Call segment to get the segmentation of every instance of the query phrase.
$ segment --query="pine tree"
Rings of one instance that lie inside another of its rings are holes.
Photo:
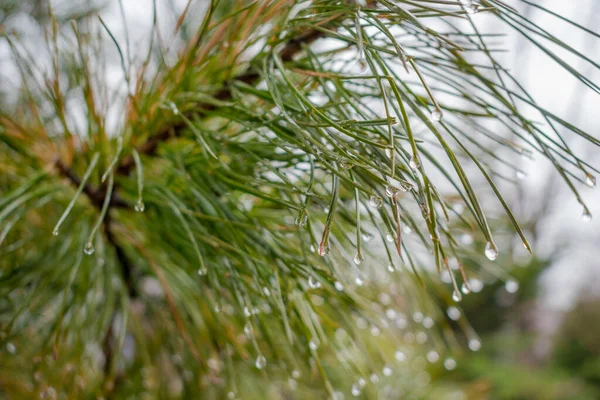
[[[506,31],[515,31],[597,94],[600,87],[565,60],[565,54],[600,67],[592,60],[500,0],[255,1],[214,0],[209,4],[188,4],[170,31],[159,28],[156,3],[149,47],[142,50],[115,34],[93,12],[62,18],[48,8],[44,40],[48,63],[10,30],[2,31],[22,83],[14,101],[4,99],[0,118],[0,393],[8,398],[236,398],[420,398],[433,395],[419,364],[425,360],[410,344],[424,345],[427,360],[452,367],[452,353],[482,346],[465,319],[457,324],[447,319],[445,310],[478,285],[477,274],[493,265],[516,233],[530,252],[531,247],[497,184],[522,176],[510,159],[535,153],[549,160],[583,207],[583,219],[592,218],[578,192],[583,185],[595,186],[594,167],[570,151],[574,139],[600,145],[599,139],[539,106],[497,58]],[[124,79],[115,93],[106,81],[109,54],[115,54]],[[543,7],[521,0],[598,40],[599,35]],[[476,18],[499,22],[502,31],[484,32]],[[451,285],[439,286],[440,276]]]

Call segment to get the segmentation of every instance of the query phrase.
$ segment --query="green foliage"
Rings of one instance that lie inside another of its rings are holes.
[[[376,1],[363,5],[342,1],[213,1],[195,26],[193,6],[179,15],[172,37],[164,38],[154,18],[149,49],[140,55],[111,32],[105,20],[86,19],[62,26],[50,10],[47,40],[48,67],[12,31],[4,34],[22,78],[20,101],[0,113],[0,258],[0,324],[5,351],[0,356],[0,388],[9,396],[55,395],[55,389],[72,397],[194,397],[200,390],[203,398],[268,398],[336,396],[336,391],[368,397],[426,396],[429,376],[420,369],[419,379],[410,379],[423,357],[407,348],[414,339],[444,354],[459,347],[443,313],[448,302],[460,300],[460,284],[468,276],[498,269],[491,263],[499,255],[492,225],[499,223],[498,237],[509,240],[515,231],[529,250],[530,246],[496,183],[499,179],[513,180],[493,170],[496,161],[518,174],[509,157],[539,152],[551,162],[579,200],[578,182],[590,181],[594,167],[574,155],[560,132],[565,130],[596,146],[599,140],[538,106],[494,57],[497,35],[480,32],[472,21],[474,11],[485,13],[520,32],[594,92],[598,87],[546,47],[545,39],[576,57],[586,57],[520,16],[515,10],[496,0],[468,6],[446,1]],[[124,80],[116,94],[106,84],[105,48],[115,45]],[[506,229],[499,213],[481,200],[489,187],[508,218],[512,230]],[[433,284],[444,269],[454,286],[450,291]],[[536,111],[544,126],[526,117],[523,109]],[[475,246],[461,244],[460,236],[475,237]],[[477,336],[468,324],[460,326],[468,338]]]

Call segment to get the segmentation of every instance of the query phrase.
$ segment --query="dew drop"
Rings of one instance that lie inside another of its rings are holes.
[[[472,4],[472,5],[465,7],[467,13],[471,15],[476,14],[479,10],[479,5],[477,4]]]
[[[258,369],[262,369],[266,366],[267,362],[266,358],[261,354],[256,358],[255,365],[255,367]]]
[[[585,222],[590,222],[592,219],[592,215],[588,209],[586,208],[588,207],[584,207],[582,215],[582,220]]]
[[[334,284],[335,289],[340,292],[344,290],[344,287],[342,283],[338,281],[337,280]]]
[[[387,365],[383,367],[383,371],[382,371],[384,376],[388,377],[392,375],[393,371],[391,367]]]
[[[457,364],[455,360],[452,358],[446,358],[444,362],[444,366],[446,370],[450,371],[455,369]]]
[[[521,170],[517,170],[515,174],[517,179],[520,180],[524,180],[526,177],[527,176],[525,172]]]
[[[412,229],[408,224],[404,224],[402,229],[405,234],[409,234],[412,233],[413,230]]]
[[[461,312],[458,308],[454,306],[450,306],[449,308],[448,306],[447,313],[448,317],[452,320],[455,321],[459,320],[461,317]]]
[[[442,112],[439,108],[435,108],[431,113],[430,117],[432,121],[438,122],[442,120],[443,116]]]
[[[173,114],[178,115],[181,113],[174,102],[169,102],[169,105]]]
[[[439,359],[439,355],[437,351],[433,350],[432,350],[427,353],[427,359],[430,363],[434,363],[438,361]]]
[[[364,257],[360,251],[358,251],[354,257],[353,260],[356,265],[360,265],[364,260]]]
[[[476,293],[480,292],[483,288],[484,284],[483,283],[480,279],[476,278],[473,278],[469,279],[469,287],[471,288],[472,292]]]
[[[371,239],[372,241],[373,235],[370,233],[366,232],[362,234],[362,238],[365,242],[369,242]]]
[[[385,191],[387,196],[391,198],[396,196],[399,192],[400,191],[398,188],[391,185],[387,185]]]
[[[313,276],[309,276],[308,280],[308,284],[311,289],[317,289],[321,287],[321,283],[314,277]]]
[[[88,242],[85,246],[84,248],[84,252],[86,255],[90,255],[94,253],[94,251],[95,251],[93,246],[92,243]]]
[[[485,254],[488,259],[492,261],[496,260],[498,256],[498,252],[497,248],[495,244],[491,242],[487,242],[485,248]]]
[[[252,315],[251,311],[249,307],[245,306],[244,309],[244,314],[246,317],[250,317]]]
[[[432,328],[434,324],[434,322],[432,318],[430,317],[425,317],[423,321],[423,326],[428,329]]]
[[[292,377],[295,379],[299,379],[301,375],[299,371],[295,369],[292,372]]]
[[[322,256],[327,256],[330,252],[330,246],[328,242],[319,246],[319,255]]]
[[[462,300],[462,296],[460,292],[457,290],[456,289],[453,293],[452,297],[453,301],[458,302],[460,302]]]
[[[472,235],[468,233],[465,233],[461,235],[461,242],[465,245],[469,245],[473,243],[473,237]]]
[[[6,345],[6,350],[11,354],[15,354],[17,350],[15,345],[11,342],[8,342]]]
[[[374,195],[372,195],[369,200],[369,205],[373,208],[377,209],[381,208],[383,204],[383,200],[381,197]]]
[[[367,382],[366,381],[364,378],[359,378],[358,383],[361,388],[365,387]]]
[[[319,346],[317,342],[318,341],[312,340],[309,342],[309,346],[312,351],[317,350]]]
[[[473,351],[477,351],[481,349],[481,344],[480,340],[476,338],[473,338],[469,340],[468,345],[469,349]]]
[[[140,200],[138,200],[134,206],[135,211],[138,212],[144,212],[145,208],[145,204]]]
[[[466,295],[470,293],[470,290],[467,284],[463,283],[461,287],[461,289],[462,293]]]
[[[379,382],[379,377],[376,373],[372,373],[370,376],[370,380],[372,383],[376,383]]]
[[[417,170],[420,166],[421,164],[419,159],[417,156],[413,156],[409,161],[409,167],[414,170]]]
[[[232,400],[235,399],[235,393],[233,391],[229,391],[231,392],[228,392],[228,399]]]
[[[585,180],[587,185],[592,188],[596,186],[596,180],[595,176],[592,175],[588,173],[586,174],[586,178]]]
[[[54,236],[58,236],[59,232],[58,229],[53,229],[52,234]]]
[[[389,264],[387,268],[389,272],[394,272],[395,270],[394,266],[391,264]]]
[[[512,279],[510,279],[505,282],[505,290],[510,293],[515,293],[517,292],[519,288],[519,284],[516,280]]]
[[[197,272],[199,276],[205,276],[207,274],[207,270],[206,267],[203,267],[199,268]]]
[[[253,328],[249,321],[247,322],[244,327],[244,333],[249,337],[251,337],[253,332]]]
[[[395,353],[395,357],[397,361],[401,362],[406,360],[406,355],[401,350],[397,350]]]
[[[355,284],[358,286],[362,286],[364,282],[361,278],[357,276],[355,279]]]
[[[386,235],[386,239],[388,242],[392,242],[394,241],[394,237],[392,233],[390,232],[389,231]]]
[[[351,169],[353,166],[354,165],[350,162],[345,160],[341,160],[339,163],[339,165],[342,169],[347,170]]]
[[[308,213],[306,209],[307,208],[302,208],[299,212],[295,220],[295,224],[299,226],[305,226],[307,222],[308,218]]]
[[[361,392],[361,391],[360,387],[356,384],[353,384],[351,390],[352,395],[356,397],[360,396]]]
[[[385,154],[387,157],[388,158],[392,158],[393,152],[394,151],[390,148],[386,148],[385,150]]]

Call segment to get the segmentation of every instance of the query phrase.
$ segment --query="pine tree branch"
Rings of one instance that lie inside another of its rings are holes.
[[[183,130],[187,126],[183,119],[168,125],[165,125],[159,129],[158,133],[148,138],[146,142],[136,147],[137,153],[150,156],[155,154],[160,144],[174,137],[180,136]],[[289,41],[281,51],[279,55],[283,62],[288,62],[292,60],[295,55],[301,51],[303,47],[308,45],[320,38],[325,36],[325,32],[318,30],[311,30],[300,36]],[[223,88],[216,92],[213,97],[217,100],[222,101],[226,101],[231,99],[233,95],[231,88],[232,81],[239,81],[250,85],[258,83],[260,76],[257,72],[249,71],[225,83]],[[212,104],[201,103],[192,111],[185,114],[186,117],[201,116],[218,108],[218,105]],[[120,175],[128,175],[135,164],[132,155],[124,157],[117,170]]]

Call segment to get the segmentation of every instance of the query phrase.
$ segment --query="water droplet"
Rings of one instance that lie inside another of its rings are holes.
[[[442,120],[443,116],[443,115],[442,111],[438,108],[435,108],[431,113],[430,117],[432,121],[438,122]]]
[[[397,361],[401,362],[406,360],[406,355],[401,350],[397,350],[395,353],[395,357]]]
[[[388,158],[392,158],[393,152],[394,151],[390,148],[386,148],[385,150],[385,154]]]
[[[393,233],[389,232],[386,235],[386,240],[389,242],[393,242],[394,240],[394,238]]]
[[[342,169],[347,170],[351,169],[353,166],[354,165],[350,162],[346,160],[341,160],[340,162],[339,160],[339,165]]]
[[[315,244],[311,244],[310,249],[310,250],[313,254],[316,250],[315,246],[313,245]]]
[[[252,315],[251,311],[249,307],[245,306],[244,309],[244,314],[246,317],[250,317]]]
[[[419,159],[417,156],[413,156],[409,161],[409,167],[414,170],[417,170],[420,166],[421,164]]]
[[[408,224],[404,224],[402,229],[405,234],[409,234],[412,233],[413,230],[412,229]]]
[[[467,284],[463,283],[461,287],[461,290],[464,295],[465,293],[465,295],[470,293],[470,290]]]
[[[434,363],[438,361],[439,359],[439,355],[437,351],[433,350],[432,350],[427,353],[427,359],[430,363]]]
[[[520,170],[517,170],[515,174],[517,179],[520,180],[524,180],[527,176],[527,175],[524,171]]]
[[[379,377],[376,373],[372,373],[370,376],[370,380],[372,383],[376,383],[379,382]]]
[[[361,394],[361,390],[359,386],[357,384],[353,384],[351,390],[352,395],[356,397],[357,397]]]
[[[319,345],[317,341],[313,340],[312,339],[309,343],[309,346],[312,351],[313,349],[313,351],[318,349]]]
[[[424,317],[422,312],[414,312],[413,315],[413,320],[418,323],[422,322]]]
[[[251,337],[253,332],[253,328],[250,322],[247,322],[244,327],[244,333],[249,337]]]
[[[229,392],[228,393],[228,399],[232,400],[235,399],[235,393],[231,391]]]
[[[356,265],[360,265],[364,260],[364,257],[360,251],[358,251],[354,257],[353,260]]]
[[[596,186],[596,180],[595,176],[592,175],[588,173],[586,174],[586,178],[585,180],[587,185],[592,188]]]
[[[308,279],[308,284],[311,289],[317,289],[321,287],[321,283],[313,276],[311,274]]]
[[[299,212],[295,220],[295,224],[299,226],[305,226],[307,222],[308,218],[308,213],[306,209],[307,208],[302,208]]]
[[[497,248],[495,244],[491,242],[487,242],[485,248],[485,254],[488,259],[492,261],[496,260],[498,256],[498,252]]]
[[[391,198],[396,196],[399,192],[400,191],[398,188],[391,185],[387,185],[385,191],[387,196]]]
[[[465,7],[467,13],[471,15],[475,14],[479,11],[479,7],[481,7],[477,4],[473,4]]]
[[[169,106],[171,109],[171,110],[175,115],[179,115],[180,111],[179,110],[174,102],[169,102]]]
[[[473,278],[469,279],[469,286],[471,289],[473,293],[477,293],[481,291],[482,290],[484,285],[482,281],[480,279],[476,278]]]
[[[344,289],[344,287],[342,283],[338,281],[337,280],[334,284],[335,289],[338,291],[343,291]]]
[[[54,228],[56,229],[53,229],[52,234],[54,236],[58,236],[59,232],[58,229]]]
[[[455,369],[457,364],[455,360],[452,358],[446,358],[444,362],[444,367],[449,371],[453,370]]]
[[[584,207],[582,215],[582,220],[585,222],[590,222],[592,219],[592,215],[588,209],[586,208],[588,207]]]
[[[138,200],[135,205],[134,208],[136,212],[144,212],[145,208],[145,207],[144,203],[140,200]]]
[[[450,319],[456,321],[460,319],[461,317],[461,312],[458,308],[454,306],[450,306],[447,310],[447,314]]]
[[[328,242],[324,244],[321,244],[319,247],[319,255],[322,256],[327,256],[330,252],[330,246]]]
[[[517,292],[519,288],[519,284],[516,280],[512,279],[510,279],[505,282],[505,290],[510,293],[515,293]]]
[[[299,371],[294,369],[292,372],[292,377],[295,379],[299,379],[301,375]]]
[[[453,293],[452,297],[453,301],[458,302],[460,302],[462,300],[462,296],[460,292],[457,290],[456,289]]]
[[[430,317],[425,317],[423,321],[423,326],[428,329],[432,328],[434,324],[434,322],[432,318]]]
[[[6,350],[11,354],[15,354],[17,350],[15,345],[11,342],[8,342],[6,345]]]
[[[199,268],[197,272],[199,276],[205,276],[207,274],[207,270],[206,267],[203,267]]]
[[[365,387],[367,382],[366,381],[364,378],[359,378],[358,383],[361,388]]]
[[[383,367],[383,371],[382,371],[384,376],[388,377],[392,375],[393,371],[391,367],[386,365],[386,366]]]
[[[391,264],[389,264],[387,268],[389,272],[394,272],[395,270],[394,266]]]
[[[84,248],[84,252],[86,255],[90,255],[94,253],[94,251],[95,251],[93,246],[92,243],[88,242],[85,246]]]
[[[374,208],[377,209],[381,208],[383,204],[383,200],[381,197],[374,195],[372,195],[369,200],[369,205]]]
[[[355,279],[355,284],[358,286],[362,286],[364,282],[363,281],[360,277],[357,276]]]
[[[261,354],[256,358],[255,365],[255,367],[258,369],[262,369],[266,366],[267,362],[266,358]]]
[[[372,240],[373,236],[371,233],[365,232],[364,234],[363,232],[362,239],[366,242],[370,242],[368,241]]]
[[[476,338],[473,338],[468,341],[468,345],[469,349],[473,351],[477,351],[481,349],[481,344],[480,340]]]
[[[271,294],[271,293],[269,289],[270,288],[264,287],[263,288],[263,292],[265,296],[270,296]]]
[[[469,245],[473,243],[473,237],[472,235],[468,233],[465,233],[461,235],[461,242],[465,245]]]

